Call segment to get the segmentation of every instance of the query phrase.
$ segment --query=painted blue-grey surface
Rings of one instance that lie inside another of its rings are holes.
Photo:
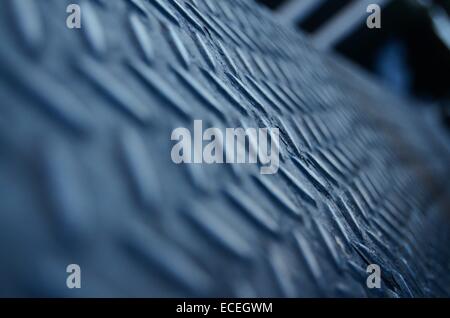
[[[414,101],[394,97],[360,71],[336,57],[317,52],[301,34],[278,24],[269,12],[246,0],[85,0],[1,0],[0,11],[0,296],[363,296],[373,297],[450,296],[449,206],[450,154],[447,137],[430,111],[418,111]],[[175,165],[170,159],[171,131],[177,127],[190,127],[196,118],[213,127],[278,127],[281,132],[281,168],[276,175],[261,175],[256,165]],[[66,29],[66,6],[73,1],[82,7],[82,30]],[[82,289],[66,288],[66,265],[79,263],[82,273]],[[366,288],[366,266],[372,263],[381,265],[382,289]]]

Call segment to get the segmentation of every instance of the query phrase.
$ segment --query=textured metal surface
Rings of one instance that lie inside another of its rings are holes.
[[[250,1],[116,0],[81,1],[83,29],[70,31],[65,26],[67,0],[3,0],[0,5],[0,104],[0,296],[382,296],[450,296],[449,205],[449,148],[432,117],[409,109],[408,101],[396,99],[343,61],[315,51],[299,33],[278,25],[270,14]],[[281,132],[280,171],[274,175],[260,175],[257,165],[175,165],[170,158],[170,133],[175,127],[191,125],[195,118],[216,127],[279,127]],[[74,262],[82,268],[82,289],[67,290],[65,267]],[[366,267],[375,262],[382,268],[382,289],[366,289]]]

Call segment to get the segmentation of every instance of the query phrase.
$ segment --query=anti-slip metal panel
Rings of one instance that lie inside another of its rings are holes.
[[[2,114],[0,118],[0,295],[5,296],[365,296],[374,297],[449,296],[449,141],[430,112],[417,110],[413,101],[396,98],[354,67],[336,57],[316,51],[302,35],[278,23],[271,14],[250,1],[238,0],[112,0],[80,0],[82,29],[66,28],[66,6],[75,0],[3,0],[0,12],[0,93]],[[203,120],[203,127],[272,127],[280,129],[280,161],[277,173],[264,175],[256,164],[176,164],[171,160],[171,133],[177,126],[192,129],[194,120]],[[82,273],[80,290],[66,288],[67,264],[79,264]],[[366,284],[368,264],[378,264],[381,269],[381,288],[369,289]]]

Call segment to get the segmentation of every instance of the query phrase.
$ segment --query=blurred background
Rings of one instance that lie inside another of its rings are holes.
[[[439,107],[442,117],[448,128],[450,127],[450,0],[256,0],[276,12],[282,23],[296,26],[309,36],[317,48],[334,51],[349,59],[375,75],[397,94],[422,100],[421,105],[434,105]],[[378,4],[381,8],[381,29],[369,29],[366,25],[366,20],[369,15],[366,11],[368,4]]]

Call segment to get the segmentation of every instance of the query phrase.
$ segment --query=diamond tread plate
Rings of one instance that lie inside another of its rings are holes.
[[[302,34],[278,24],[269,11],[248,0],[47,0],[3,0],[0,12],[0,91],[2,114],[0,121],[0,296],[318,296],[373,297],[450,296],[450,200],[450,151],[448,140],[429,111],[419,111],[412,101],[393,96],[367,76],[338,57],[316,51]],[[190,126],[196,118],[213,127],[276,127],[280,129],[280,169],[276,175],[260,175],[257,165],[175,165],[170,158],[172,129]],[[65,28],[66,6],[74,1],[82,7],[82,30]],[[66,289],[66,265],[75,263],[82,267],[82,289]],[[383,283],[380,290],[366,288],[367,264],[380,264]]]

